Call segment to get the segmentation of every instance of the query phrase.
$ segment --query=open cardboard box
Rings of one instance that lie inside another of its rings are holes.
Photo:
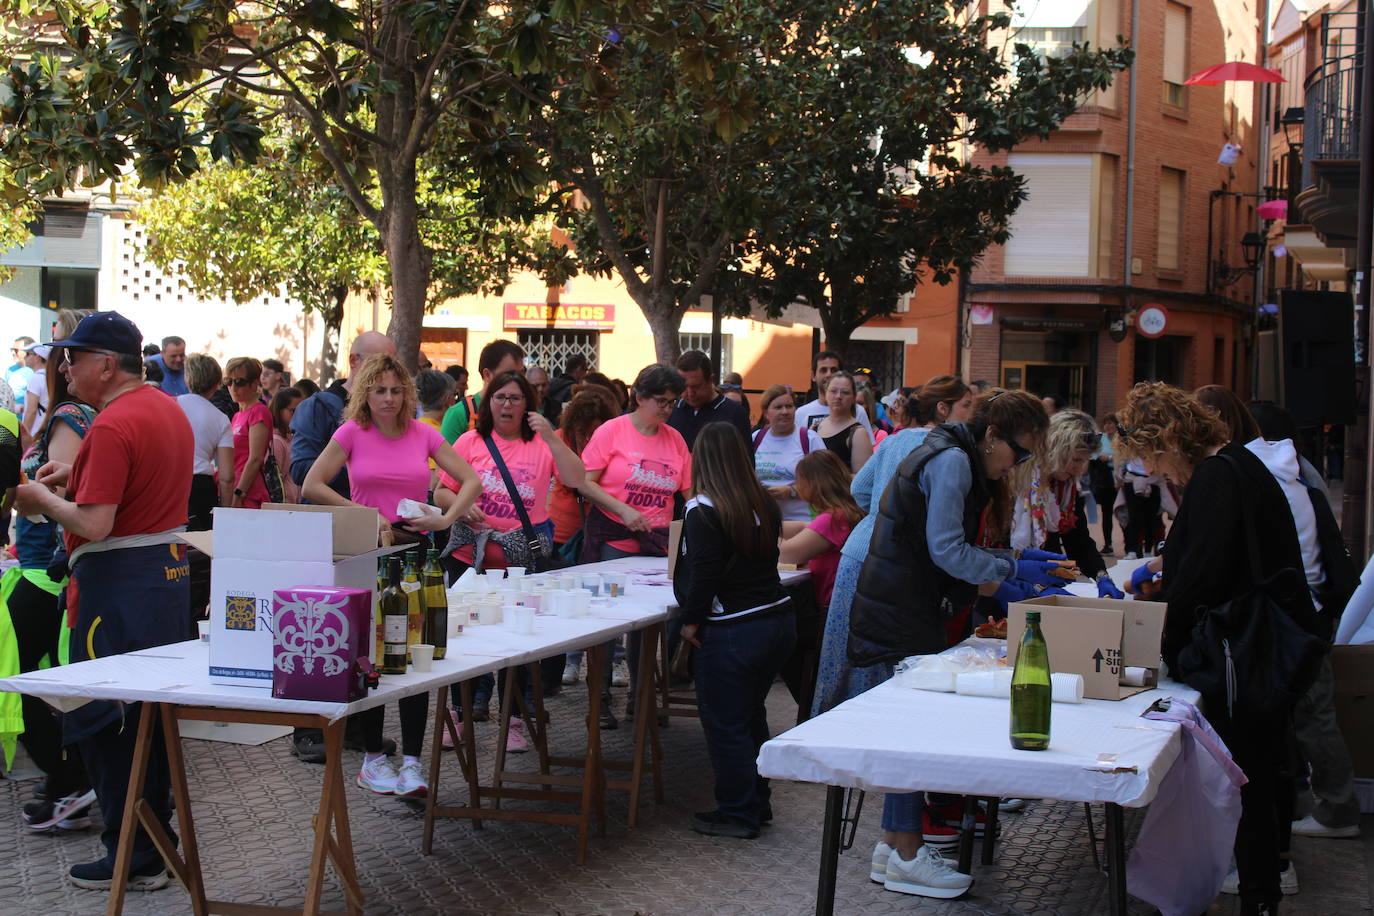
[[[266,504],[259,510],[215,508],[213,532],[183,532],[181,539],[211,557],[210,635],[209,659],[211,683],[272,688],[273,641],[272,593],[275,589],[309,586],[338,586],[373,590],[375,586],[377,558],[405,547],[378,547],[379,513],[371,508]]]
[[[1152,688],[1160,666],[1161,636],[1167,607],[1164,603],[1136,600],[1127,601],[1069,596],[1050,596],[1010,604],[1008,610],[1008,663],[1013,665],[1025,624],[1026,610],[1041,611],[1041,629],[1045,636],[1052,671],[1083,676],[1086,697],[1109,700],[1119,700]],[[1119,683],[1122,670],[1127,667],[1150,668],[1156,676],[1143,686],[1130,686]]]

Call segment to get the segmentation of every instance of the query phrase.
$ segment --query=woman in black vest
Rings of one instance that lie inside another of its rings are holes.
[[[729,423],[711,423],[701,429],[693,446],[691,470],[694,496],[687,503],[673,589],[681,610],[681,637],[696,646],[695,667],[697,703],[715,779],[716,810],[693,815],[692,827],[701,834],[753,839],[772,817],[768,782],[758,775],[756,761],[760,746],[769,738],[765,704],[771,685],[792,652],[797,638],[792,604],[781,585],[777,570],[781,521],[779,506],[757,481],[745,442]]]
[[[949,646],[945,623],[951,612],[971,604],[979,593],[992,594],[1007,580],[1022,579],[1047,587],[1063,581],[1052,576],[1051,553],[1026,551],[1019,560],[1010,552],[977,548],[985,509],[995,500],[1002,511],[988,513],[1006,519],[1010,495],[1003,479],[1014,466],[1033,458],[1041,448],[1048,420],[1040,401],[1024,391],[996,391],[979,399],[970,422],[939,425],[901,464],[880,501],[868,557],[861,571],[851,611],[848,655],[854,667],[884,666],[890,676],[891,665],[911,655],[939,653]],[[884,840],[875,846],[870,877],[892,891],[941,898],[957,897],[969,888],[971,877],[954,872],[922,837],[929,832],[922,793],[887,795],[884,805]]]
[[[1180,656],[1190,644],[1200,611],[1245,595],[1282,570],[1292,570],[1300,578],[1304,564],[1293,515],[1283,491],[1263,462],[1240,442],[1233,442],[1229,426],[1195,397],[1163,383],[1140,383],[1128,394],[1125,406],[1118,414],[1119,428],[1116,449],[1126,460],[1141,459],[1149,473],[1184,488],[1180,508],[1165,545],[1162,599],[1168,603],[1163,639],[1163,659],[1177,676]],[[1292,791],[1292,716],[1246,715],[1246,696],[1238,697],[1232,710],[1225,695],[1204,696],[1206,715],[1250,781],[1241,790],[1242,812],[1234,849],[1244,914],[1275,913],[1280,899],[1281,831],[1290,812]],[[1329,639],[1307,588],[1275,589],[1271,596],[1303,631]],[[1258,532],[1258,570],[1249,559],[1248,528]]]

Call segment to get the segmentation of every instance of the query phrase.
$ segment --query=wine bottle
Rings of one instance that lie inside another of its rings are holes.
[[[1046,642],[1040,626],[1040,611],[1027,611],[1025,629],[1022,636],[1012,678],[1010,705],[1010,739],[1012,748],[1026,750],[1045,750],[1049,747],[1051,714],[1051,675]]]
[[[439,563],[439,552],[435,549],[429,549],[423,573],[423,581],[426,611],[425,632],[425,642],[434,646],[434,659],[443,659],[446,653],[448,622],[448,600],[443,571]],[[461,633],[461,620],[458,627]]]
[[[407,661],[409,662],[409,645],[425,643],[425,609],[424,596],[416,557],[418,552],[407,551],[403,576],[400,587],[407,601]]]
[[[380,670],[385,653],[385,629],[382,611],[381,598],[388,586],[386,558],[379,558],[377,566],[377,575],[376,584],[373,596],[375,628],[375,645],[372,655],[373,667]]]
[[[388,560],[388,582],[380,600],[385,639],[384,652],[380,669],[384,674],[402,674],[406,673],[407,655],[406,631],[408,606],[405,594],[401,589],[401,574],[400,559],[393,557]]]

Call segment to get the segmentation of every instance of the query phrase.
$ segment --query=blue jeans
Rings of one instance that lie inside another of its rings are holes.
[[[769,737],[765,703],[772,683],[791,654],[797,639],[794,615],[790,611],[726,623],[704,624],[697,633],[702,645],[695,655],[697,704],[715,779],[714,792],[719,811],[731,820],[758,829],[761,811],[769,805],[770,793],[767,780],[759,776],[756,762],[760,747]]]

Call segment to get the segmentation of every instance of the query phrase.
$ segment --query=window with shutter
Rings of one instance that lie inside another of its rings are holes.
[[[1004,275],[1012,276],[1088,277],[1092,270],[1092,209],[1093,155],[1087,154],[1012,153],[1008,158],[1008,166],[1026,179],[1027,198],[1011,218],[1011,237],[1004,247]]]
[[[1166,167],[1161,170],[1158,200],[1158,249],[1157,262],[1159,270],[1181,270],[1181,245],[1182,207],[1184,192],[1185,172]]]
[[[1187,98],[1187,90],[1184,83],[1188,75],[1190,20],[1190,9],[1177,3],[1170,2],[1166,5],[1164,45],[1163,84],[1163,97],[1165,104],[1184,108]]]

